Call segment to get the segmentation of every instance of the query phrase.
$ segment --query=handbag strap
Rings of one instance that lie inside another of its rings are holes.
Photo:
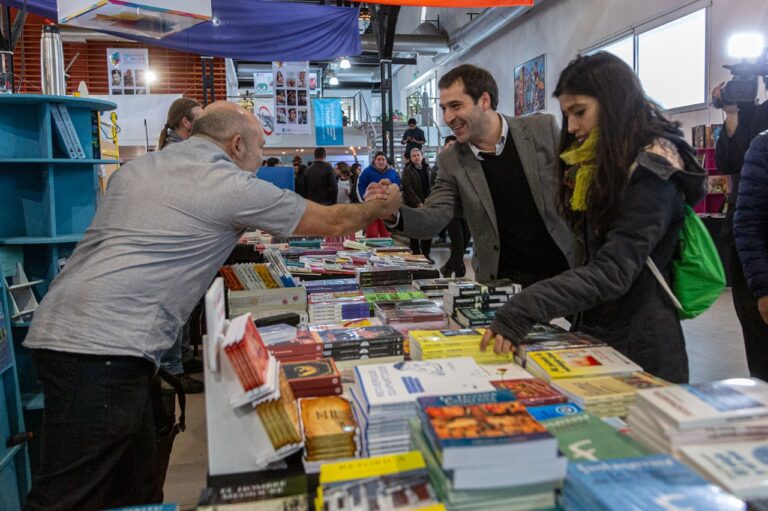
[[[682,311],[683,309],[682,305],[657,267],[651,257],[646,258],[646,265],[669,297],[678,311]]]

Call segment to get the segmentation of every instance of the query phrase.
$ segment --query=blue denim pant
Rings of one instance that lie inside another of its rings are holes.
[[[184,325],[177,336],[176,340],[171,348],[162,355],[161,362],[161,366],[171,374],[177,376],[184,373],[183,363],[187,362],[193,358],[193,353],[190,342],[190,331],[191,327],[189,319]]]
[[[35,475],[25,510],[92,510],[147,503],[150,498],[156,463],[155,428],[149,391],[149,381],[156,372],[154,364],[138,357],[98,356],[33,349],[32,356],[45,396],[43,421],[41,431],[41,464]]]

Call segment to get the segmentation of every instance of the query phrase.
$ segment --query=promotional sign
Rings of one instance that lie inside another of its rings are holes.
[[[253,72],[254,84],[254,95],[271,95],[274,93],[273,82],[273,72]]]
[[[262,125],[265,137],[265,140],[268,145],[271,145],[280,143],[281,137],[275,131],[274,99],[271,97],[262,98],[256,97],[251,100],[253,107],[253,113],[260,121]]]
[[[315,98],[313,102],[315,121],[316,145],[321,146],[335,146],[344,145],[343,120],[343,115],[341,102],[340,98],[323,99]]]
[[[107,48],[107,55],[108,75],[109,91],[110,95],[126,95],[149,94],[149,85],[147,75],[149,70],[148,49],[111,48]]]
[[[273,62],[273,73],[275,128],[275,134],[309,134],[311,130],[309,123],[309,100],[310,92],[309,87],[310,83],[309,62]]]

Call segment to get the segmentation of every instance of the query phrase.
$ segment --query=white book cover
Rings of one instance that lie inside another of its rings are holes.
[[[479,364],[480,368],[485,372],[490,382],[491,381],[503,381],[523,379],[531,379],[535,377],[516,363],[489,363],[487,364]]]
[[[740,498],[747,500],[764,499],[768,498],[768,441],[764,441],[729,443],[731,444],[697,445],[687,446],[680,449],[680,459],[698,471],[701,475]]]
[[[637,404],[650,413],[656,412],[664,417],[678,429],[690,429],[723,425],[730,422],[768,417],[768,384],[753,378],[736,378],[701,384],[688,384],[641,390],[637,393]]]
[[[471,357],[459,357],[461,358],[439,359],[427,361],[407,361],[390,364],[376,364],[355,367],[355,381],[362,395],[363,406],[367,405],[368,409],[384,406],[390,406],[415,402],[418,397],[432,395],[444,395],[482,392],[495,390],[484,372]]]

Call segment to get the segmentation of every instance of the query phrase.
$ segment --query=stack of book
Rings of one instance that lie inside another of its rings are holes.
[[[279,396],[275,399],[261,402],[255,407],[275,451],[281,448],[298,444],[302,441],[297,410],[296,400],[284,374],[279,373]]]
[[[271,263],[240,263],[222,267],[219,272],[224,279],[227,288],[234,291],[266,289],[273,289],[283,287],[296,287],[290,275],[285,275],[281,274],[280,270]]]
[[[449,282],[447,288],[443,290],[443,307],[446,314],[455,319],[457,309],[462,308],[481,308],[483,303],[483,295],[484,289],[482,285],[476,282],[464,279],[460,280],[456,279]]]
[[[464,328],[483,327],[488,326],[494,321],[496,310],[495,308],[464,308],[462,307],[455,310],[454,317],[457,324]]]
[[[585,334],[568,332],[555,330],[551,325],[539,325],[539,330],[545,330],[530,333],[526,336],[520,345],[516,346],[515,353],[515,358],[516,362],[525,367],[527,354],[537,351],[546,351],[588,347],[601,346],[605,346],[605,343]]]
[[[631,435],[651,450],[675,454],[680,447],[689,445],[762,440],[768,439],[768,384],[753,378],[739,378],[699,384],[673,385],[665,387],[642,390],[637,393],[636,404],[631,408],[627,419]]]
[[[340,370],[344,371],[362,363],[396,362],[403,359],[403,338],[402,334],[390,326],[386,325],[349,328],[342,327],[334,329],[328,329],[310,332],[317,344],[321,346],[323,356],[333,358]]]
[[[415,279],[412,284],[414,288],[424,293],[430,299],[434,298],[441,299],[443,298],[443,293],[448,289],[450,282],[463,283],[468,283],[472,282],[472,279],[463,277],[459,278],[444,278],[422,279]]]
[[[568,464],[568,478],[564,486],[562,506],[569,511],[604,511],[649,510],[670,511],[694,510],[745,511],[745,503],[708,482],[686,466],[667,455],[653,455],[644,457]]]
[[[420,291],[418,291],[407,285],[399,285],[397,286],[381,286],[361,289],[363,293],[370,305],[372,312],[376,302],[392,302],[414,300],[422,300],[426,299],[426,295]]]
[[[305,454],[304,459],[308,464],[313,462],[353,458],[359,454],[359,431],[349,401],[339,396],[327,396],[312,398],[304,398],[299,401],[302,431],[305,447]]]
[[[267,344],[267,349],[276,359],[282,363],[297,362],[303,362],[323,358],[323,347],[307,328],[294,329],[294,336],[288,337],[275,334],[271,336],[270,340]],[[283,328],[283,325],[274,325],[287,334],[288,330]],[[268,327],[271,334],[273,327]]]
[[[693,445],[681,447],[679,451],[679,458],[708,480],[718,485],[739,498],[746,500],[768,499],[768,471],[766,467],[768,463],[768,440],[761,441],[739,442],[723,444]]]
[[[534,406],[528,407],[529,413],[536,419],[553,435],[557,438],[560,451],[572,462],[594,461],[621,458],[639,457],[647,455],[648,451],[626,434],[596,417],[583,411],[578,405],[570,404],[560,404],[558,405]]]
[[[319,510],[373,510],[444,511],[445,507],[438,502],[430,481],[424,460],[420,452],[406,452],[398,454],[321,465],[315,508]]]
[[[325,323],[363,318],[370,316],[370,310],[369,305],[365,298],[360,291],[342,291],[344,292],[314,293],[308,295],[308,311],[310,323]]]
[[[438,330],[413,330],[409,331],[410,349],[410,355],[413,360],[427,360],[439,358],[470,356],[480,363],[496,363],[511,362],[514,354],[495,354],[492,347],[483,352],[480,351],[480,343],[485,329],[470,329]]]
[[[634,404],[637,391],[641,389],[667,386],[669,383],[644,372],[639,372],[628,375],[606,376],[587,378],[567,378],[553,381],[552,386],[567,396],[569,400],[580,405],[584,410],[599,417],[626,416],[630,407]]]
[[[420,299],[422,300],[388,301],[379,301],[374,303],[374,315],[380,319],[383,323],[391,326],[399,331],[407,338],[411,330],[424,330],[443,329],[448,327],[448,320],[441,307],[430,300]]]
[[[565,477],[567,459],[559,454],[556,438],[549,433],[543,425],[533,418],[511,392],[504,390],[495,390],[490,392],[467,394],[420,397],[417,401],[422,433],[427,440],[428,446],[457,490],[474,490],[559,482]],[[508,464],[511,459],[526,460],[525,470],[508,470]]]
[[[303,398],[317,396],[330,396],[342,394],[343,390],[340,374],[332,358],[324,358],[319,360],[312,360],[297,362],[290,362],[281,364],[281,368],[296,398]]]
[[[413,279],[413,272],[409,269],[398,269],[366,267],[367,268],[358,268],[356,274],[358,282],[361,287],[366,287],[389,286],[398,285],[411,286]]]
[[[359,366],[354,369],[354,382],[350,392],[354,400],[354,408],[362,433],[365,455],[372,455],[401,452],[409,447],[408,420],[416,416],[415,402],[418,397],[449,393],[453,394],[482,392],[494,390],[483,370],[470,357],[428,361],[411,361],[394,364],[382,364]]]
[[[622,375],[630,374],[642,371],[642,368],[620,353],[612,348],[606,346],[530,352],[526,354],[526,362],[525,367],[530,373],[547,381],[551,381],[565,378]]]
[[[353,292],[359,291],[360,287],[356,280],[349,278],[345,279],[334,279],[302,281],[302,286],[306,288],[307,294],[309,296],[315,293]]]
[[[483,298],[483,306],[489,308],[498,308],[502,306],[508,301],[510,297],[522,291],[522,286],[509,279],[502,279],[480,283],[484,287]]]

